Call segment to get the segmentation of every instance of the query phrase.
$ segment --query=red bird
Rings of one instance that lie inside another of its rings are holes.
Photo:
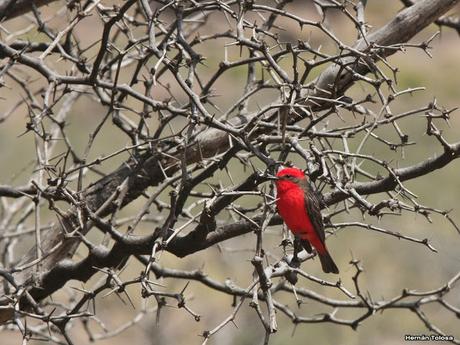
[[[325,273],[339,273],[339,270],[328,252],[325,242],[325,234],[320,209],[320,202],[316,193],[302,170],[295,168],[284,168],[277,173],[276,185],[277,193],[277,204],[278,212],[294,235],[299,239],[302,246],[310,254],[312,250],[311,245],[315,248],[319,256],[321,262],[322,268]]]

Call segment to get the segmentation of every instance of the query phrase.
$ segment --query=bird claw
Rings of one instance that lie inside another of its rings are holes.
[[[300,262],[300,261],[297,256],[294,256],[289,263],[289,266],[293,268],[299,268],[301,263]]]
[[[288,270],[284,275],[287,281],[293,285],[295,285],[296,284],[298,280],[297,274],[298,273],[293,270]],[[289,267],[295,269],[299,268],[301,263],[298,257],[296,255],[288,262],[287,262]]]

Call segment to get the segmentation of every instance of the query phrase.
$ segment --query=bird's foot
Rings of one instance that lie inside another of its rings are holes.
[[[298,257],[296,256],[294,256],[289,263],[289,266],[293,268],[299,268],[301,263]]]
[[[285,278],[293,285],[295,285],[296,284],[298,280],[297,276],[297,272],[291,270],[286,273]],[[297,255],[295,255],[288,264],[290,267],[295,269],[299,268],[301,263]]]

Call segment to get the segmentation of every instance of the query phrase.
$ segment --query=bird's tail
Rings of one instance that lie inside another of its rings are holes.
[[[325,273],[333,273],[338,274],[339,270],[329,253],[326,251],[323,253],[318,253],[322,268]]]

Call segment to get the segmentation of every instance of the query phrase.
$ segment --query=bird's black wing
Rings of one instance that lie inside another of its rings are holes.
[[[311,222],[315,231],[322,243],[326,242],[325,241],[325,236],[324,227],[321,214],[321,197],[316,190],[309,181],[305,179],[302,182],[302,186],[305,192],[305,203],[306,211],[309,216]]]

